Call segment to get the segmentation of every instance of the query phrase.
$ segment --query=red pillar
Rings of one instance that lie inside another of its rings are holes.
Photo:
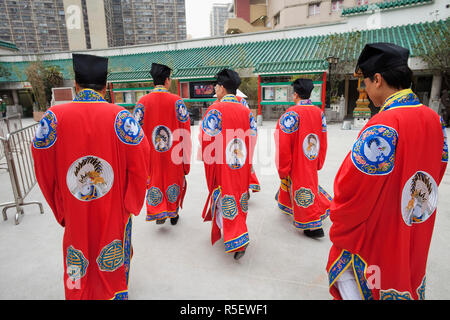
[[[113,88],[113,84],[111,81],[110,85],[110,89],[111,103],[114,104],[114,97]]]
[[[325,72],[323,72],[323,77],[322,94],[322,111],[324,112],[325,107],[326,95],[326,89],[327,73]]]
[[[178,96],[182,97],[181,96],[180,83],[180,82],[177,78],[177,92]]]
[[[261,115],[261,100],[262,102],[261,96],[262,98],[261,91],[262,91],[261,84],[261,77],[262,76],[258,75],[258,115]]]

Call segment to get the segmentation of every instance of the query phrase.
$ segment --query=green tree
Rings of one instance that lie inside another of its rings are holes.
[[[329,76],[330,83],[329,88],[331,92],[331,99],[334,100],[338,98],[338,94],[339,84],[345,79],[346,75],[351,74],[355,67],[357,60],[362,49],[361,36],[361,31],[356,31],[354,32],[327,35],[319,44],[319,49],[316,58],[324,60],[328,57],[333,57],[338,58],[338,62],[336,65],[332,65]]]
[[[34,96],[36,101],[38,105],[38,111],[44,111],[50,106],[52,95],[52,88],[57,87],[61,85],[63,81],[63,77],[59,67],[57,66],[45,66],[41,61],[31,62],[25,71],[27,81],[31,84]]]
[[[413,47],[413,54],[421,58],[427,65],[429,69],[436,73],[440,73],[447,89],[450,89],[450,18],[447,18],[446,20],[440,23],[432,23],[424,25],[424,28],[422,32],[417,34],[417,41]]]

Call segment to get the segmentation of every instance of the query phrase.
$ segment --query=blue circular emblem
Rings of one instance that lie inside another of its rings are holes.
[[[160,204],[162,201],[162,197],[163,197],[162,193],[159,188],[155,187],[152,187],[148,190],[147,195],[147,201],[148,205],[152,206],[156,206]]]
[[[140,103],[136,105],[134,110],[133,113],[134,119],[138,122],[140,126],[143,126],[144,116],[145,107]]]
[[[84,256],[81,250],[77,250],[72,246],[67,247],[66,262],[66,271],[69,277],[73,282],[80,279],[86,275],[86,271],[88,266],[88,260]]]
[[[124,257],[122,243],[120,240],[114,240],[109,244],[102,249],[100,254],[97,259],[97,263],[101,271],[105,271],[112,272],[116,270],[123,265]]]
[[[183,100],[179,99],[181,100],[176,101],[175,105],[176,115],[178,120],[183,123],[189,120],[189,114],[188,110],[183,101]]]
[[[247,212],[248,210],[248,193],[246,192],[244,192],[241,196],[240,202],[241,208],[243,212]]]
[[[257,124],[255,119],[251,111],[249,115],[250,121],[250,135],[252,136],[256,136],[257,134]]]
[[[172,184],[167,188],[166,193],[167,198],[170,203],[174,203],[177,201],[179,193],[180,193],[180,187],[176,184]]]
[[[232,220],[234,219],[238,212],[238,210],[236,202],[234,196],[229,195],[225,195],[222,200],[222,213],[225,218]]]
[[[394,169],[395,155],[395,151],[398,140],[398,135],[395,129],[382,125],[373,125],[363,131],[355,143],[352,148],[351,157],[353,164],[362,172],[369,175],[383,175],[388,174]]]
[[[288,134],[292,133],[298,130],[299,126],[299,117],[297,113],[293,111],[289,111],[282,115],[279,121],[280,129],[284,132]]]
[[[214,136],[221,132],[222,128],[222,115],[218,110],[214,109],[211,109],[205,116],[202,122],[202,130],[207,134],[211,136]]]
[[[295,201],[297,205],[301,207],[306,208],[313,204],[315,196],[311,190],[307,188],[301,188],[297,190],[296,189],[294,196]]]
[[[131,145],[136,145],[140,143],[144,136],[144,134],[139,124],[131,114],[128,110],[123,110],[118,113],[115,120],[115,131],[118,137],[123,143]]]
[[[35,133],[33,140],[33,146],[37,149],[43,149],[50,148],[55,142],[57,138],[57,120],[55,115],[52,111],[48,110],[43,116],[39,123],[38,127]]]

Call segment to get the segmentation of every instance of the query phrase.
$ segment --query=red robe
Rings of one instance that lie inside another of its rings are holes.
[[[333,223],[330,232],[330,238],[333,244],[329,256],[327,267],[331,294],[337,299],[341,298],[335,282],[348,267],[353,271],[363,299],[424,299],[427,257],[436,215],[438,188],[447,164],[448,150],[438,115],[428,107],[422,105],[411,89],[398,92],[389,97],[379,113],[372,118],[361,131],[358,138],[340,168],[335,179],[334,196],[330,210],[330,218]]]
[[[250,180],[250,154],[252,137],[257,133],[251,126],[251,119],[252,115],[249,109],[240,104],[234,95],[227,95],[219,102],[215,103],[209,107],[202,121],[202,127],[200,132],[203,160],[209,193],[202,216],[205,221],[212,221],[211,241],[213,245],[221,236],[221,232],[216,220],[217,207],[221,205],[223,218],[223,235],[226,252],[242,251],[249,242],[246,220],[248,208],[248,196]]]
[[[252,164],[250,167],[250,184],[249,189],[253,192],[259,192],[261,189],[260,184],[253,166]],[[251,139],[253,140],[251,144],[254,147],[251,151],[251,161],[253,158],[254,152],[255,146],[256,148],[257,136],[257,128],[256,121],[253,114],[252,115],[251,120],[251,124],[254,130],[254,135],[252,135]],[[250,109],[247,102],[243,97],[235,96],[236,99],[243,105],[247,108]],[[197,159],[201,161],[201,152],[200,147],[197,153]],[[199,141],[201,141],[201,138],[199,133]],[[217,100],[214,103],[220,102]]]
[[[134,110],[135,117],[140,123],[149,141],[151,151],[149,159],[150,167],[148,190],[146,198],[147,214],[147,221],[178,217],[179,209],[182,205],[187,186],[185,176],[190,172],[190,165],[191,145],[189,113],[182,99],[178,96],[169,92],[162,86],[157,86],[154,90],[140,99]]]
[[[95,91],[87,89],[80,91],[72,103],[53,106],[43,116],[32,143],[32,150],[37,181],[58,222],[65,228],[63,243],[64,257],[64,279],[66,299],[128,299],[128,275],[132,253],[131,238],[132,214],[138,215],[143,205],[147,181],[149,146],[142,129],[129,112],[123,108],[107,102]]]
[[[319,108],[311,104],[310,100],[301,100],[299,105],[291,107],[283,114],[278,122],[275,134],[276,152],[276,163],[281,183],[280,188],[276,195],[276,200],[280,209],[285,213],[294,216],[294,226],[300,229],[317,229],[322,227],[322,222],[329,214],[329,205],[331,198],[325,190],[319,186],[317,173],[322,167],[325,160],[327,148],[327,133],[325,116]]]

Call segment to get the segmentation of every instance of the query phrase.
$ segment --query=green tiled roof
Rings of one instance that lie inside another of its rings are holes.
[[[165,64],[173,69],[173,79],[205,78],[212,77],[222,68],[229,67],[236,69],[243,69],[248,68],[256,74],[299,73],[328,70],[325,59],[330,53],[332,49],[320,44],[328,39],[330,35],[291,38],[195,48],[115,56],[109,56],[109,81],[116,81],[151,80],[149,73],[152,62]],[[421,44],[418,35],[431,25],[436,24],[441,28],[449,28],[449,19],[431,23],[422,23],[386,28],[360,31],[360,42],[351,50],[355,60],[365,44],[375,42],[390,42],[408,48],[413,57],[415,54],[415,46],[419,44],[424,47],[432,45],[433,38],[426,44]],[[0,64],[12,74],[7,78],[0,78],[0,82],[13,81],[26,81],[25,70],[29,62],[12,63],[8,62],[0,62]],[[72,59],[61,60],[43,61],[46,65],[58,65],[61,69],[65,79],[73,79]],[[353,32],[341,33],[344,39],[352,36]]]
[[[14,43],[11,43],[6,41],[0,40],[0,47],[2,47],[14,50],[19,51],[19,50]]]
[[[361,14],[375,10],[386,10],[400,7],[429,4],[433,2],[433,0],[393,0],[389,1],[380,2],[372,4],[364,5],[348,8],[344,8],[342,11],[342,16],[354,15]]]

